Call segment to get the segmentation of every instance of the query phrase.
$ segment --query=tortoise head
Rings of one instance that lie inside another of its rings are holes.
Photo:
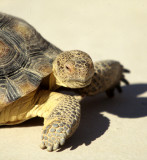
[[[82,88],[90,84],[94,73],[94,66],[92,60],[88,54],[84,52],[77,50],[73,50],[71,51],[67,51],[63,52],[57,56],[53,63],[53,73],[56,79],[58,85],[71,88]]]

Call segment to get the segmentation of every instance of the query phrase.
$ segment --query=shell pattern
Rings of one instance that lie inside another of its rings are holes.
[[[0,109],[21,97],[24,96],[37,88],[41,82],[42,78],[48,75],[52,72],[52,63],[55,58],[61,51],[61,50],[45,40],[33,27],[23,20],[6,14],[0,13]]]

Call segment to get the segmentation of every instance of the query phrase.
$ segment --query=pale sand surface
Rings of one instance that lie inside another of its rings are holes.
[[[116,94],[115,98],[109,99],[104,95],[96,96],[92,98],[89,98],[83,102],[81,123],[79,128],[72,138],[68,140],[64,147],[60,151],[49,153],[40,149],[39,146],[41,139],[40,135],[42,126],[42,121],[37,119],[14,127],[0,127],[0,160],[73,160],[126,160],[147,160],[147,101],[147,0],[73,0],[75,1],[67,0],[0,0],[0,11],[18,16],[26,20],[31,24],[48,40],[59,47],[64,50],[79,49],[84,51],[90,54],[94,61],[105,59],[112,59],[121,61],[124,66],[131,70],[131,74],[126,75],[127,79],[130,81],[131,85],[123,88],[123,94]]]

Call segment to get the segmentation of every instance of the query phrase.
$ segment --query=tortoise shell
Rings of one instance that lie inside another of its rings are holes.
[[[33,27],[23,20],[0,12],[0,109],[21,97],[31,92],[36,89],[39,85],[43,77],[49,75],[52,71],[52,63],[55,58],[61,51],[61,50],[57,48],[53,45],[45,40]]]

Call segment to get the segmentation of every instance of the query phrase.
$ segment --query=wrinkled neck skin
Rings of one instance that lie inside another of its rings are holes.
[[[49,90],[52,91],[56,90],[57,89],[61,86],[62,86],[62,83],[61,85],[55,77],[53,71],[50,75],[49,82]]]

